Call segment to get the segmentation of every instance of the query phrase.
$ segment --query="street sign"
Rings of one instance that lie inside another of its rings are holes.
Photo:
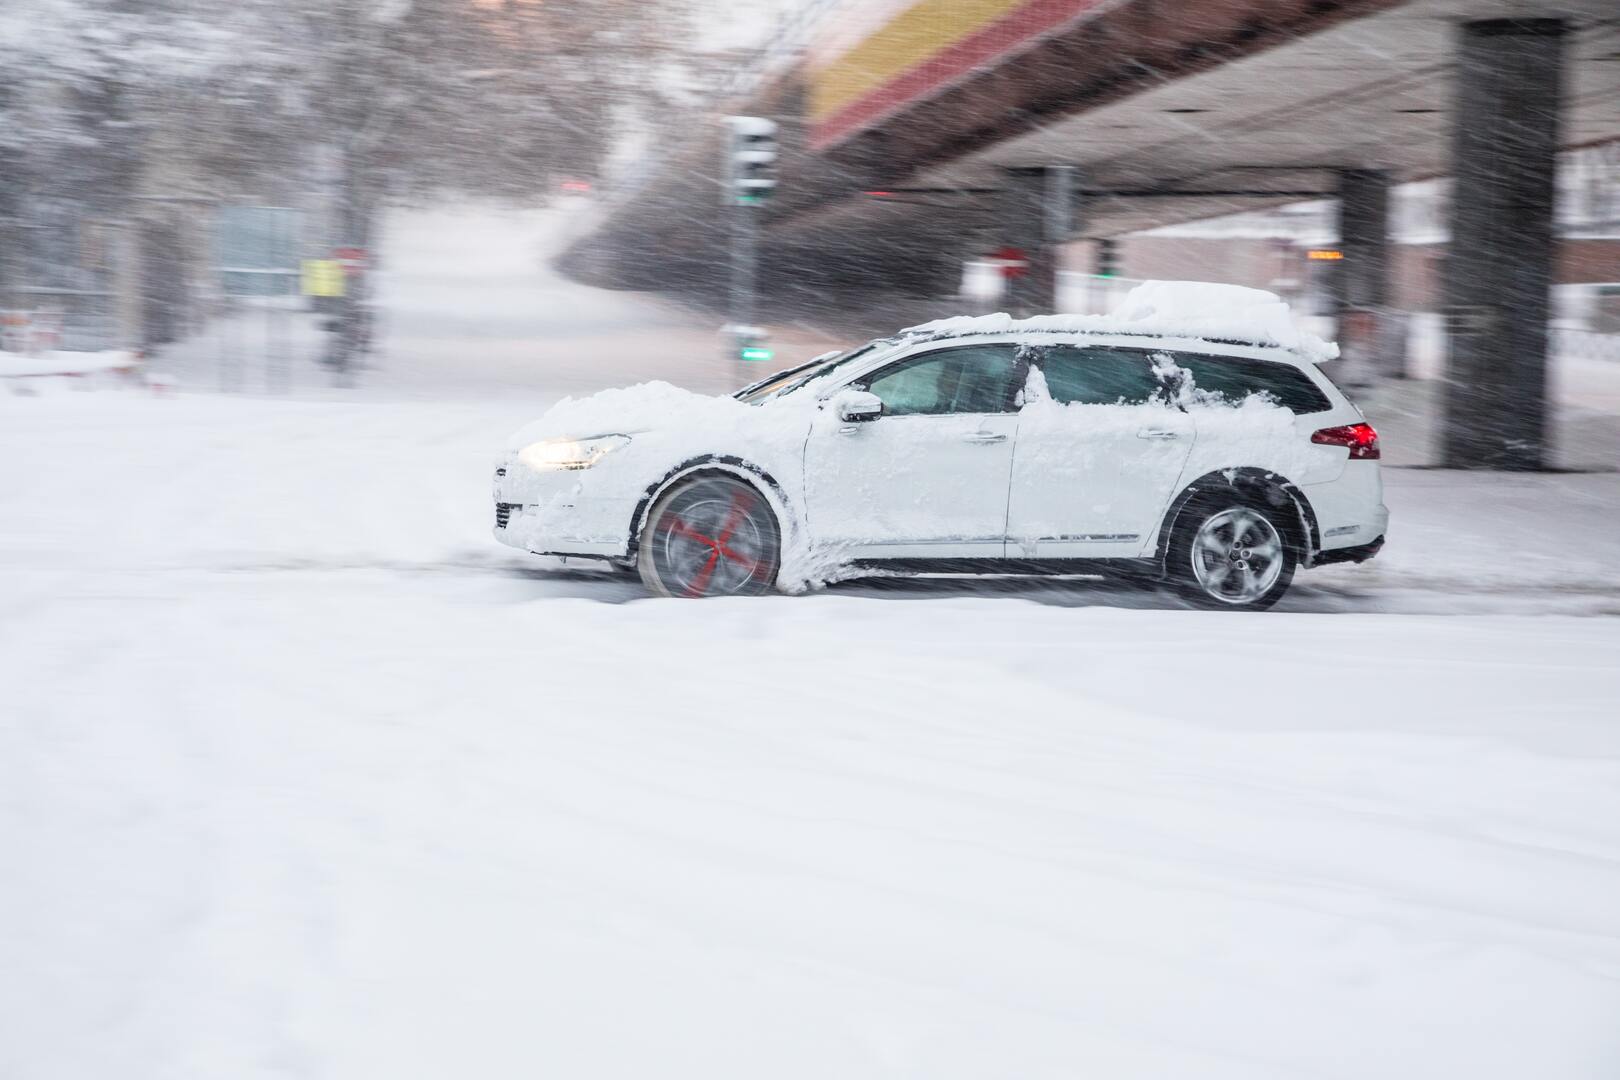
[[[251,297],[289,295],[299,272],[298,245],[301,229],[301,212],[293,208],[254,206],[227,206],[219,209],[215,221],[214,258],[222,289],[227,295]]]
[[[332,250],[332,258],[340,264],[344,275],[350,277],[355,277],[365,272],[369,265],[369,258],[366,250],[358,247],[339,247]]]
[[[1004,278],[1015,278],[1025,276],[1028,271],[1028,261],[1026,252],[1022,249],[1010,246],[1003,246],[990,254],[990,259],[997,267]]]

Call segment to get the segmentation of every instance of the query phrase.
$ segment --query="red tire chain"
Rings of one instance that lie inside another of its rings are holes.
[[[730,539],[753,504],[752,497],[742,491],[733,496],[727,517],[718,536],[710,537],[695,530],[683,518],[675,517],[670,520],[669,531],[704,545],[711,549],[703,566],[685,590],[688,597],[700,597],[705,594],[721,557],[745,567],[750,577],[757,571],[758,561],[747,557],[729,547]]]

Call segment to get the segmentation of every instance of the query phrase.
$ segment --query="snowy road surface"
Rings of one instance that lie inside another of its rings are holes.
[[[1620,1066],[1620,619],[1612,549],[1517,560],[1477,537],[1466,562],[1424,569],[1472,488],[1493,484],[1492,514],[1528,531],[1551,505],[1574,530],[1613,515],[1613,476],[1510,480],[1392,470],[1391,505],[1407,531],[1379,563],[1309,576],[1287,611],[1252,616],[1162,610],[1149,598],[1065,584],[980,596],[941,586],[706,603],[656,602],[601,574],[540,572],[487,539],[489,454],[523,405],[350,404],[72,394],[0,401],[0,688],[0,843],[9,873],[0,898],[0,1076],[533,1076],[1602,1077]]]
[[[989,591],[953,583],[846,586],[821,595],[696,603],[655,601],[605,573],[548,571],[490,539],[489,466],[505,435],[546,403],[525,348],[567,363],[550,387],[588,381],[593,330],[525,346],[536,323],[595,303],[624,335],[697,341],[698,321],[630,299],[548,293],[548,310],[479,322],[505,360],[427,330],[438,291],[396,264],[395,364],[342,400],[58,393],[0,403],[0,1076],[22,1080],[297,1077],[798,1077],[1599,1078],[1620,1075],[1620,484],[1615,473],[1511,477],[1390,469],[1391,547],[1373,564],[1307,573],[1279,611],[1256,616],[1170,610],[1152,596],[1060,582]]]

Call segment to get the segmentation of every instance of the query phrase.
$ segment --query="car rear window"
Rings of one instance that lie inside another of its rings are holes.
[[[1332,403],[1306,373],[1288,364],[1248,358],[1186,354],[1175,354],[1175,362],[1190,374],[1196,390],[1220,395],[1225,401],[1236,404],[1253,394],[1265,394],[1277,403],[1299,415],[1330,410]]]

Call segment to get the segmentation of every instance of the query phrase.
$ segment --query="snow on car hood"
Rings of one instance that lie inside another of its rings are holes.
[[[1239,342],[1294,350],[1316,363],[1337,358],[1339,347],[1300,328],[1293,319],[1288,305],[1272,292],[1238,286],[1205,282],[1147,281],[1133,288],[1113,312],[1103,315],[1063,314],[1016,319],[1005,313],[947,318],[908,328],[905,334],[926,336],[1025,331],[1128,334],[1208,341]]]
[[[752,407],[731,397],[698,394],[663,381],[652,381],[623,388],[609,389],[581,398],[565,397],[536,420],[517,430],[508,441],[508,448],[515,451],[541,439],[563,437],[587,437],[611,433],[628,434],[676,425],[694,424],[719,431],[736,426],[749,415]]]

